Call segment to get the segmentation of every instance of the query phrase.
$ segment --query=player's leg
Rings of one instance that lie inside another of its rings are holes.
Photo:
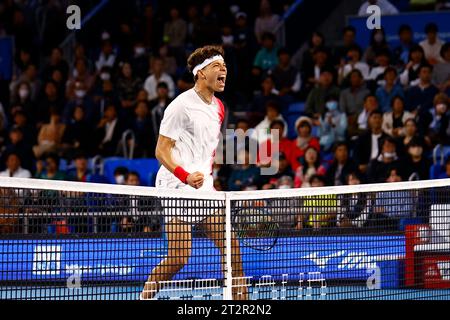
[[[205,232],[207,237],[212,240],[221,253],[222,267],[222,271],[225,272],[226,268],[226,243],[225,220],[225,216],[217,213],[202,221],[201,226]],[[244,277],[242,258],[240,252],[239,242],[234,232],[232,232],[231,243],[232,274],[233,278],[239,278]],[[248,300],[248,293],[245,281],[242,278],[242,281],[236,280],[233,283],[238,286],[233,289],[233,300]]]
[[[184,267],[188,261],[191,253],[192,240],[191,227],[192,226],[178,219],[174,218],[165,226],[168,243],[168,251],[167,255],[152,271],[144,287],[141,297],[143,299],[152,299],[158,290],[158,283],[161,281],[171,280],[176,273]]]

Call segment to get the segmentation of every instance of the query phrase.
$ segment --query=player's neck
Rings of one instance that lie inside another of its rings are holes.
[[[203,101],[208,104],[211,104],[214,96],[214,91],[210,90],[207,86],[197,82],[194,87],[195,92],[196,92]]]

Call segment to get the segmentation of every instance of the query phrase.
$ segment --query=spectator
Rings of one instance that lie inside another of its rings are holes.
[[[316,122],[319,127],[318,135],[320,138],[320,144],[322,152],[328,152],[331,148],[336,142],[344,141],[346,137],[347,123],[347,118],[345,114],[339,110],[338,100],[338,96],[330,95],[326,100],[326,108],[328,111]]]
[[[420,140],[413,139],[407,146],[407,158],[405,166],[407,169],[407,176],[409,180],[415,176],[415,180],[429,180],[429,175],[431,164],[430,160],[424,155],[424,150]]]
[[[251,135],[252,139],[254,139],[260,143],[270,138],[269,130],[271,123],[275,120],[281,120],[284,124],[284,129],[283,136],[287,136],[287,124],[280,112],[280,108],[278,104],[274,101],[268,101],[266,104],[266,114],[263,120],[259,124],[255,126]]]
[[[33,167],[34,153],[33,155],[32,148],[30,142],[24,139],[23,129],[17,126],[15,126],[10,129],[9,134],[9,141],[6,145],[2,155],[1,163],[2,167],[6,161],[5,156],[10,153],[17,153],[21,159],[21,163],[26,170],[32,171]]]
[[[354,227],[361,228],[366,224],[372,207],[372,199],[368,193],[361,192],[359,193],[356,192],[351,194],[342,194],[340,198],[340,203],[341,209],[337,216],[337,226],[343,228],[350,228]],[[360,185],[364,180],[362,176],[357,172],[350,172],[345,178],[346,184],[354,186]]]
[[[188,6],[187,13],[187,36],[186,34],[187,40],[187,47],[191,48],[196,47],[198,46],[199,40],[197,39],[198,35],[198,31],[200,23],[200,19],[197,6],[195,4],[191,4]]]
[[[60,147],[61,147],[61,143],[66,126],[66,125],[61,122],[61,117],[56,110],[52,109],[50,112],[50,122],[42,126],[39,132],[37,143],[38,144],[33,147],[33,151],[36,158],[40,158],[44,153],[54,152],[58,152]]]
[[[443,62],[437,63],[433,69],[432,81],[440,90],[445,92],[450,86],[450,42],[447,42],[442,46],[440,54]]]
[[[392,111],[393,100],[395,96],[396,97],[404,98],[404,94],[403,90],[401,86],[397,81],[397,73],[396,69],[392,67],[388,67],[384,72],[384,84],[378,87],[375,94],[376,95],[380,110],[384,113]]]
[[[254,34],[247,23],[247,15],[243,12],[238,12],[235,17],[234,42],[235,43],[234,50],[236,58],[236,64],[240,67],[237,68],[236,83],[236,88],[242,88],[243,91],[247,92],[251,90],[251,80],[249,70],[251,70],[253,61],[254,52],[256,45],[256,40]]]
[[[30,146],[35,144],[37,139],[37,132],[34,126],[29,123],[29,118],[25,112],[21,109],[17,109],[16,111],[13,111],[12,116],[12,127],[16,127],[20,129],[22,131],[23,135],[24,141],[26,141]]]
[[[0,172],[0,176],[7,177],[27,178],[31,178],[31,172],[21,167],[21,161],[20,157],[18,153],[17,153],[12,152],[7,155],[6,159],[6,170]]]
[[[368,0],[363,3],[360,7],[358,13],[359,16],[366,16],[370,14],[371,14],[371,12],[367,12],[368,7],[372,5],[377,5],[380,9],[380,14],[384,16],[385,15],[395,15],[399,13],[397,8],[387,0]]]
[[[69,66],[67,62],[63,59],[63,52],[61,48],[57,47],[56,47],[52,49],[49,62],[48,63],[44,68],[43,72],[42,73],[42,78],[46,81],[50,80],[54,70],[59,70],[62,74],[64,83],[67,81],[69,72]]]
[[[72,98],[70,98],[64,108],[62,117],[63,123],[68,124],[71,122],[72,116],[76,107],[80,105],[83,109],[86,120],[91,124],[97,121],[99,111],[96,109],[94,101],[88,93],[88,89],[85,83],[81,81],[76,81],[74,85],[74,94]]]
[[[258,158],[257,163],[261,165],[269,165],[271,162],[273,150],[273,144],[277,143],[278,147],[278,152],[282,153],[288,160],[290,157],[290,153],[292,149],[292,141],[287,138],[284,133],[286,132],[285,127],[285,123],[281,120],[273,120],[270,125],[270,134],[268,140],[264,141],[259,145]]]
[[[164,72],[168,73],[170,76],[175,77],[177,74],[177,61],[175,57],[174,58],[173,53],[172,51],[167,44],[163,44],[158,50],[159,56],[163,61],[164,67]]]
[[[22,110],[23,111],[30,115],[33,115],[35,111],[33,109],[35,105],[32,100],[31,97],[31,87],[30,85],[27,81],[23,81],[18,83],[11,95],[12,99],[11,100],[11,105],[13,106],[17,105],[21,106]]]
[[[275,44],[275,36],[271,33],[267,32],[262,35],[262,47],[257,53],[253,63],[253,67],[252,74],[257,77],[259,77],[269,70],[277,66],[278,62],[278,58],[277,53],[278,50]]]
[[[310,182],[310,178],[314,175],[325,175],[326,170],[324,166],[322,166],[319,154],[317,150],[313,147],[308,147],[305,152],[304,156],[300,160],[300,166],[296,169],[294,183],[294,188],[307,187],[311,187]]]
[[[96,148],[102,156],[106,157],[115,155],[117,151],[118,144],[124,130],[122,122],[117,116],[117,111],[115,105],[108,105],[105,109],[104,115],[98,124],[96,128],[94,133],[96,142]]]
[[[349,124],[356,122],[356,118],[359,113],[363,111],[364,99],[370,92],[365,85],[364,80],[362,74],[358,69],[353,69],[349,75],[350,87],[343,90],[340,95],[340,110],[348,116],[348,120]]]
[[[424,138],[423,136],[419,135],[419,132],[416,120],[412,118],[410,118],[405,121],[404,126],[404,131],[405,135],[401,138],[400,142],[400,144],[407,155],[407,147],[413,140],[419,142],[423,148],[424,151],[428,151],[430,143],[428,137]]]
[[[88,182],[91,174],[90,170],[88,168],[88,161],[84,153],[80,151],[78,151],[78,152],[73,158],[75,167],[75,171],[70,175],[69,174],[69,179],[73,181],[84,182]]]
[[[433,98],[433,103],[434,107],[426,113],[421,114],[419,117],[419,122],[423,127],[422,131],[430,140],[433,145],[440,144],[445,144],[446,141],[448,141],[447,133],[447,129],[449,126],[449,110],[448,106],[450,101],[448,96],[444,93],[439,93]]]
[[[369,65],[365,62],[361,61],[361,56],[362,54],[361,49],[358,45],[354,45],[348,49],[346,57],[346,62],[340,64],[338,82],[342,83],[348,75],[354,68],[360,70],[365,80],[369,79]]]
[[[234,134],[232,135],[227,134],[225,138],[225,150],[217,150],[216,155],[216,160],[218,156],[228,156],[233,155],[233,162],[236,163],[237,159],[237,155],[243,150],[248,149],[252,146],[257,146],[257,141],[251,137],[251,131],[249,123],[247,119],[241,118],[236,121]],[[271,124],[276,121],[278,120],[274,120]],[[220,149],[220,143],[219,146]],[[226,153],[223,152],[226,151]]]
[[[249,187],[253,187],[259,184],[260,171],[252,162],[251,156],[248,150],[243,150],[238,155],[238,161],[239,167],[232,171],[231,175],[228,181],[228,187],[230,191],[241,191]]]
[[[318,119],[327,112],[325,107],[326,99],[329,95],[339,96],[340,92],[338,87],[334,83],[333,78],[333,74],[330,70],[325,70],[320,73],[319,85],[315,88],[312,89],[307,98],[306,103],[305,113],[310,117],[315,117],[313,118]]]
[[[375,158],[371,160],[368,167],[368,172],[367,174],[369,183],[378,183],[385,182],[386,176],[388,176],[392,169],[396,169],[399,174],[401,169],[401,175],[404,176],[404,163],[402,163],[397,155],[396,147],[396,143],[394,139],[390,137],[386,137],[383,141],[379,155]]]
[[[275,85],[274,80],[272,76],[266,76],[264,80],[262,81],[261,86],[262,91],[254,96],[251,108],[251,111],[258,112],[262,112],[269,102],[273,102],[279,104],[281,103],[280,98],[278,95],[278,91],[275,89]]]
[[[86,120],[85,112],[83,106],[76,106],[73,112],[72,117],[70,121],[66,126],[62,139],[62,144],[63,156],[66,158],[72,158],[77,150],[83,150],[86,154],[91,155],[93,152],[92,147],[92,143],[93,131],[91,126]]]
[[[171,100],[168,95],[169,95],[169,91],[168,86],[165,82],[160,82],[157,86],[157,98],[149,102],[149,106],[151,114],[152,128],[153,132],[152,133],[155,138],[159,135],[159,130],[160,126],[166,107],[170,104]]]
[[[121,102],[121,112],[120,114],[129,120],[132,118],[133,113],[133,109],[136,105],[135,99],[139,90],[142,86],[141,79],[133,75],[133,72],[131,64],[126,62],[121,65],[121,74],[118,79],[117,84],[118,96]]]
[[[356,29],[352,26],[346,26],[343,30],[342,34],[343,36],[343,41],[342,45],[336,47],[334,51],[334,55],[335,63],[333,63],[337,66],[345,64],[345,60],[347,56],[348,50],[356,45],[357,45],[356,40]]]
[[[311,147],[315,148],[319,153],[320,149],[320,145],[318,139],[311,136],[312,130],[312,121],[309,117],[301,116],[296,120],[295,125],[298,135],[297,139],[293,141],[293,146],[291,151],[289,155],[290,159],[287,160],[291,163],[291,167],[295,172],[300,165],[300,160],[305,154],[307,148]]]
[[[169,99],[173,99],[175,95],[175,86],[174,82],[171,77],[167,73],[163,72],[163,67],[164,67],[162,59],[158,57],[154,57],[151,61],[151,70],[152,74],[147,78],[144,84],[144,88],[148,94],[148,100],[150,101],[157,98],[157,84],[160,82],[165,82],[169,89]]]
[[[44,95],[38,100],[36,108],[30,116],[35,120],[38,128],[50,120],[50,110],[52,109],[60,113],[63,111],[64,105],[64,99],[58,95],[57,85],[52,79],[45,84]]]
[[[115,169],[113,174],[114,176],[114,183],[120,185],[124,185],[126,180],[126,177],[130,171],[125,167],[120,166]]]
[[[124,204],[128,207],[126,211],[130,211],[130,216],[126,216],[121,218],[120,223],[120,230],[123,232],[127,232],[136,231],[137,224],[139,227],[140,217],[136,214],[138,214],[140,205],[139,201],[136,197],[132,196]],[[140,181],[140,177],[138,173],[134,171],[131,171],[126,174],[125,179],[125,185],[134,186],[140,186],[141,182]]]
[[[173,7],[170,10],[170,20],[164,24],[164,34],[163,38],[165,42],[169,45],[170,49],[174,52],[178,62],[180,62],[184,55],[184,47],[186,39],[187,33],[187,24],[180,16],[179,8]]]
[[[333,149],[334,153],[334,157],[329,167],[326,171],[325,178],[326,185],[331,186],[337,186],[346,184],[346,177],[349,173],[357,171],[357,166],[353,159],[349,157],[349,148],[346,142],[338,142]]]
[[[314,87],[317,87],[320,83],[320,74],[326,70],[332,71],[334,77],[334,70],[330,63],[329,59],[329,55],[326,49],[322,47],[319,47],[314,50],[311,63],[305,66],[301,69],[302,71],[303,77],[302,81],[303,85],[303,90],[306,96]]]
[[[36,171],[35,178],[41,179],[54,180],[65,180],[66,178],[65,173],[59,170],[60,160],[56,153],[48,153],[42,157],[45,159],[45,164],[42,159],[37,162],[36,166],[37,170]]]
[[[303,202],[303,210],[307,212],[308,218],[306,225],[313,228],[314,231],[316,231],[323,227],[332,227],[335,223],[336,216],[340,206],[339,200],[338,200],[336,195],[330,194],[328,195],[310,196],[306,196]],[[317,175],[313,175],[310,179],[310,183],[311,187],[321,187],[325,186],[325,181],[323,176]]]
[[[387,54],[387,58],[390,59],[390,49],[388,44],[386,40],[385,30],[381,27],[381,29],[376,29],[378,28],[373,29],[370,38],[370,44],[366,50],[364,54],[363,59],[369,66],[373,66],[375,63],[380,64],[376,59],[381,54]]]
[[[185,68],[185,69],[177,81],[177,87],[180,93],[181,93],[190,89],[193,87],[194,87],[194,83],[193,74],[187,69],[189,68]]]
[[[404,101],[401,96],[395,96],[392,100],[392,111],[387,112],[383,114],[383,123],[382,127],[384,132],[389,135],[395,138],[400,138],[405,136],[405,124],[408,119],[413,119],[415,115],[405,110]]]
[[[112,68],[116,65],[116,56],[114,52],[113,51],[113,47],[109,39],[107,39],[102,41],[101,47],[101,51],[97,60],[95,64],[97,71],[101,71],[103,67],[107,67]]]
[[[130,63],[134,72],[134,75],[140,79],[142,79],[146,78],[148,73],[149,67],[149,59],[150,61],[149,55],[147,51],[147,49],[142,41],[136,41],[134,45],[134,51],[133,55],[130,60]]]
[[[314,54],[318,48],[325,48],[325,39],[322,33],[318,32],[319,31],[314,31],[311,36],[308,42],[302,46],[299,50],[294,56],[292,60],[297,69],[304,70],[315,63],[314,58]]]
[[[202,8],[202,15],[200,19],[197,31],[197,35],[196,39],[198,40],[198,46],[202,46],[207,44],[216,43],[220,43],[220,28],[216,14],[214,12],[212,3],[206,2]]]
[[[131,128],[135,135],[135,151],[134,156],[138,158],[154,158],[155,156],[154,151],[156,147],[156,141],[157,135],[154,135],[154,131],[150,114],[149,107],[147,101],[139,101],[135,109],[135,116],[131,124]]]
[[[275,161],[274,159],[271,165],[277,168],[277,172],[270,176],[261,176],[259,180],[263,190],[279,188],[279,186],[286,185],[293,186],[293,182],[294,174],[285,155],[281,152]],[[286,184],[286,180],[289,180],[289,183]]]
[[[416,85],[411,87],[406,91],[405,95],[405,99],[406,105],[409,111],[421,113],[428,112],[432,108],[433,104],[433,100],[435,96],[439,91],[431,82],[432,71],[432,67],[428,65],[424,65],[419,68],[419,83]]]
[[[285,96],[287,95],[294,96],[298,94],[300,90],[301,86],[301,80],[299,71],[291,65],[290,55],[287,50],[281,48],[278,52],[278,65],[272,70],[271,74],[273,78],[275,83],[275,87],[278,91],[280,96]]]
[[[434,23],[430,23],[425,26],[426,39],[425,39],[418,44],[423,48],[427,62],[431,65],[435,65],[440,62],[442,62],[442,59],[440,55],[441,48],[444,44],[442,40],[438,36],[438,26]]]
[[[400,81],[403,86],[414,86],[419,82],[418,78],[419,72],[420,67],[427,64],[424,51],[422,47],[418,45],[413,45],[410,49],[408,62],[400,76]]]
[[[256,19],[255,24],[255,34],[256,38],[259,43],[264,43],[264,34],[268,32],[273,32],[276,28],[280,19],[278,15],[273,13],[271,7],[269,0],[261,0],[260,5],[259,11],[259,15]]]
[[[381,150],[381,143],[388,137],[382,130],[382,120],[383,114],[379,111],[375,110],[369,114],[368,125],[369,130],[361,134],[358,138],[355,145],[354,154],[355,160],[358,166],[358,168],[362,173],[366,173],[369,162],[377,158]]]
[[[390,64],[390,52],[386,50],[379,50],[375,55],[375,63],[371,69],[369,75],[368,80],[369,78],[369,88],[376,88],[377,85],[382,85],[384,81],[383,80],[386,71]],[[393,70],[397,71],[394,67]]]
[[[368,120],[370,115],[373,111],[378,110],[378,105],[379,107],[378,101],[375,95],[371,94],[370,94],[365,97],[363,106],[363,110],[358,116],[357,121],[358,127],[356,132],[361,131],[367,130],[368,126]],[[351,136],[354,136],[353,131],[352,132]]]
[[[95,77],[89,72],[86,59],[80,58],[75,61],[75,66],[67,84],[66,96],[68,100],[78,98],[76,94],[76,84],[79,82],[84,84],[86,92],[90,92],[94,85]]]
[[[412,27],[406,24],[402,24],[399,28],[398,34],[400,42],[399,46],[396,47],[393,52],[395,65],[399,68],[403,68],[409,61],[410,51],[413,46],[417,46],[413,39],[413,32]]]
[[[413,196],[410,190],[402,190],[400,191],[384,191],[376,193],[375,198],[375,202],[372,217],[369,222],[369,226],[377,227],[381,227],[386,231],[391,231],[398,230],[400,217],[411,217],[414,209],[414,204],[417,200]],[[396,169],[392,169],[388,171],[384,182],[401,182],[403,179]]]

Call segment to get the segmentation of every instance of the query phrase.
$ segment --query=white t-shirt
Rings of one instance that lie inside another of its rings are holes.
[[[213,98],[213,103],[209,105],[204,102],[192,88],[181,94],[174,100],[169,105],[166,109],[160,127],[159,134],[177,141],[172,151],[172,159],[190,173],[197,171],[201,172],[206,176],[212,175],[212,166],[214,159],[220,136],[220,131],[225,113],[224,107],[221,101],[217,98]],[[169,178],[169,175],[176,179],[165,166],[161,166],[159,175]]]
[[[378,140],[381,136],[381,134],[376,134],[378,135],[372,134],[371,137],[372,141],[371,150],[371,154],[370,158],[371,160],[376,158],[378,156],[379,152]]]

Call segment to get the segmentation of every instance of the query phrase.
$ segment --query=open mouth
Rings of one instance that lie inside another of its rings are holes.
[[[223,76],[219,76],[217,79],[220,84],[225,85],[226,77],[225,75],[221,75]]]

